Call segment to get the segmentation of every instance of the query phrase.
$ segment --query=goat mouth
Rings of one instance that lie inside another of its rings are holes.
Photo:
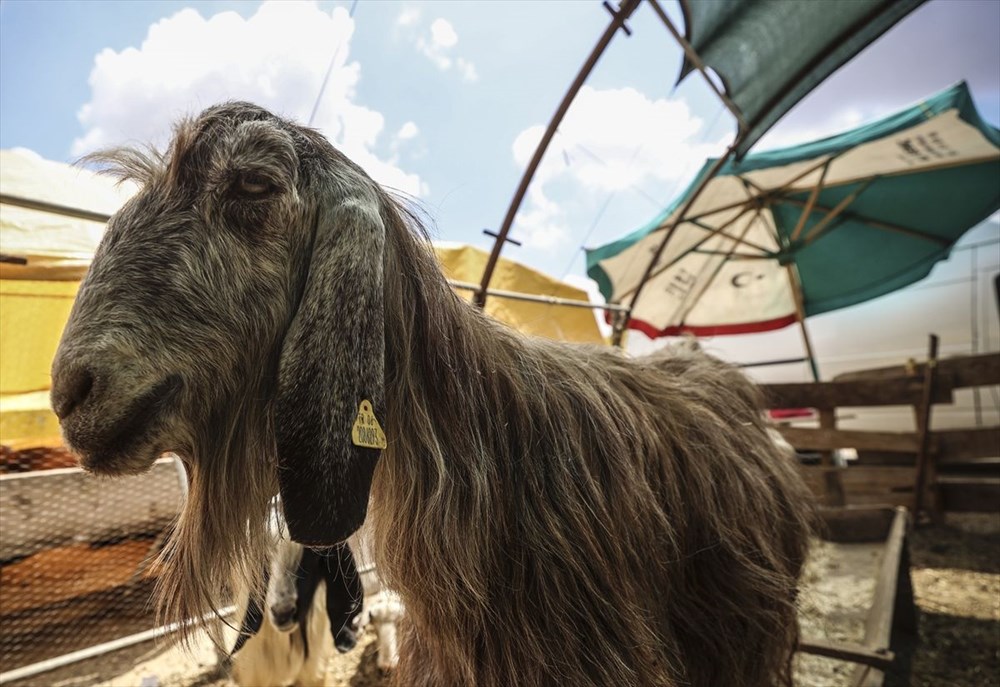
[[[103,422],[101,418],[73,415],[63,423],[64,435],[69,446],[78,454],[82,468],[97,474],[110,475],[131,474],[145,470],[161,455],[172,447],[157,447],[155,440],[165,415],[176,403],[183,382],[179,375],[169,375],[130,403],[116,420]]]
[[[281,633],[290,633],[297,627],[297,623],[294,619],[290,621],[283,623],[279,624],[275,622],[272,617],[272,622],[274,625],[276,630]]]

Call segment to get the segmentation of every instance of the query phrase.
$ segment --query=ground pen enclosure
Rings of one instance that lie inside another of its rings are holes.
[[[987,561],[980,572],[952,578],[932,570],[918,575],[917,597],[934,598],[942,579],[955,579],[952,595],[982,598],[983,621],[955,619],[944,636],[961,636],[969,628],[984,627],[981,665],[960,659],[965,645],[938,654],[938,638],[924,630],[923,644],[915,646],[917,624],[910,583],[908,514],[914,506],[918,442],[915,437],[801,428],[783,428],[784,436],[801,447],[805,471],[819,499],[824,502],[825,540],[815,542],[801,597],[802,647],[795,671],[799,687],[902,684],[913,663],[912,685],[996,685],[996,635],[1000,614],[996,605],[1000,576],[997,501],[993,497],[995,461],[985,431],[931,433],[928,442],[932,476],[927,479],[927,511],[935,520],[946,521],[954,511],[989,511],[987,532],[973,544]],[[54,685],[129,684],[153,675],[165,685],[230,685],[214,673],[214,653],[203,646],[199,661],[185,663],[166,637],[160,637],[149,601],[153,572],[148,565],[184,494],[174,460],[160,459],[148,475],[112,481],[93,477],[72,466],[73,458],[61,448],[4,449],[0,478],[0,678],[6,684]],[[877,385],[866,375],[829,384],[779,388],[774,394],[815,393],[809,404],[857,404],[858,397],[843,396],[863,387],[877,398],[920,400],[923,366],[876,372]],[[327,685],[375,685],[385,681],[375,668],[370,635],[353,654],[331,662]],[[947,382],[938,388],[936,400],[947,400],[951,386],[995,378],[998,355],[940,362],[939,371]],[[944,552],[956,557],[955,567],[964,565],[946,526],[922,530],[923,555],[939,558],[935,569],[949,568]],[[824,455],[807,452],[856,445],[861,459],[845,467],[826,463]],[[939,675],[954,654],[954,682],[922,677],[922,672]],[[926,610],[937,628],[940,607],[936,600]],[[184,667],[167,681],[164,665]],[[376,588],[371,568],[367,566],[366,588]],[[930,663],[921,661],[922,651],[937,657]],[[888,467],[894,481],[878,476]],[[908,381],[892,382],[898,372]]]

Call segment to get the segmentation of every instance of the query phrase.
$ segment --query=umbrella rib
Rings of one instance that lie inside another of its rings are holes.
[[[702,287],[686,307],[682,304],[682,311],[679,320],[678,325],[683,327],[686,319],[708,290],[715,279],[721,271],[727,260],[725,259],[719,261],[714,270]],[[753,225],[760,217],[762,208],[758,207],[754,215],[749,222],[747,222],[742,232],[741,237],[747,233]],[[731,258],[732,254],[735,250],[737,244],[735,242],[726,257]]]
[[[619,302],[623,302],[625,298],[637,293],[645,283],[658,276],[676,264],[692,252],[700,247],[711,238],[723,232],[723,228],[712,229],[710,233],[665,265],[659,269],[652,269],[659,257],[662,250],[671,237],[670,233],[661,244],[660,248],[654,255],[653,262],[647,270],[647,272],[635,287],[623,292],[619,297]],[[752,208],[745,206],[741,212],[729,222],[734,222]],[[670,228],[671,233],[679,227],[681,223],[675,223]],[[630,307],[634,307],[636,301],[634,297]],[[685,220],[686,223],[692,220]]]
[[[741,260],[767,260],[774,259],[775,255],[773,253],[763,254],[754,254],[739,252],[730,252],[711,250],[706,250],[696,249],[691,252],[704,255],[720,255]]]
[[[683,221],[690,222],[700,220],[718,213],[739,208],[747,209],[755,203],[754,199],[746,199],[715,208],[684,219]],[[657,229],[665,229],[668,228],[665,224]]]
[[[827,212],[826,216],[816,224],[804,238],[804,245],[809,245],[822,236],[831,222],[843,213],[849,205],[855,201],[878,177],[871,177]]]
[[[743,181],[758,189],[762,195],[771,196],[778,196],[790,191],[789,187],[818,169],[830,163],[836,156],[830,156],[809,167],[781,186],[771,191],[767,191],[745,177],[735,175]],[[684,221],[690,222],[729,210],[757,203],[759,199],[755,197],[744,200],[737,201],[701,212],[699,214],[684,218]],[[665,230],[670,228],[666,221],[654,231]],[[719,178],[714,176],[712,180]]]
[[[804,228],[807,220],[813,209],[820,193],[823,187],[826,176],[833,158],[830,158],[823,166],[820,178],[814,187],[796,225],[791,236],[791,241],[796,241]]]
[[[725,231],[725,227],[733,223],[747,211],[745,211],[722,227],[717,228],[697,220],[687,220],[691,223],[714,234],[719,234],[737,243],[761,252],[763,254],[770,254],[769,250],[753,242],[741,237],[737,237],[730,234]],[[759,215],[759,207],[757,211]]]
[[[915,229],[888,222],[873,219],[861,214],[846,211],[841,214],[844,219],[859,221],[878,229],[907,235],[926,240],[941,246],[947,245],[951,242],[942,237]],[[804,206],[806,202],[790,198],[784,198],[782,202],[798,206]],[[828,212],[830,208],[816,204],[813,209]]]

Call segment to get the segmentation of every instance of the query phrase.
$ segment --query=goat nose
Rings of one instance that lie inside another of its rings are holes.
[[[295,620],[296,609],[293,605],[292,607],[272,608],[272,616],[276,625],[282,627],[289,625]]]
[[[54,377],[51,395],[51,401],[54,412],[60,420],[65,419],[89,396],[94,384],[94,376],[88,368],[81,366],[58,372]]]

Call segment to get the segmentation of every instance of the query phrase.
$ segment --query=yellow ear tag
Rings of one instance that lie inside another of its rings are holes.
[[[387,445],[386,437],[374,414],[370,400],[361,400],[358,414],[352,429],[352,442],[358,446],[379,449],[385,449]]]

